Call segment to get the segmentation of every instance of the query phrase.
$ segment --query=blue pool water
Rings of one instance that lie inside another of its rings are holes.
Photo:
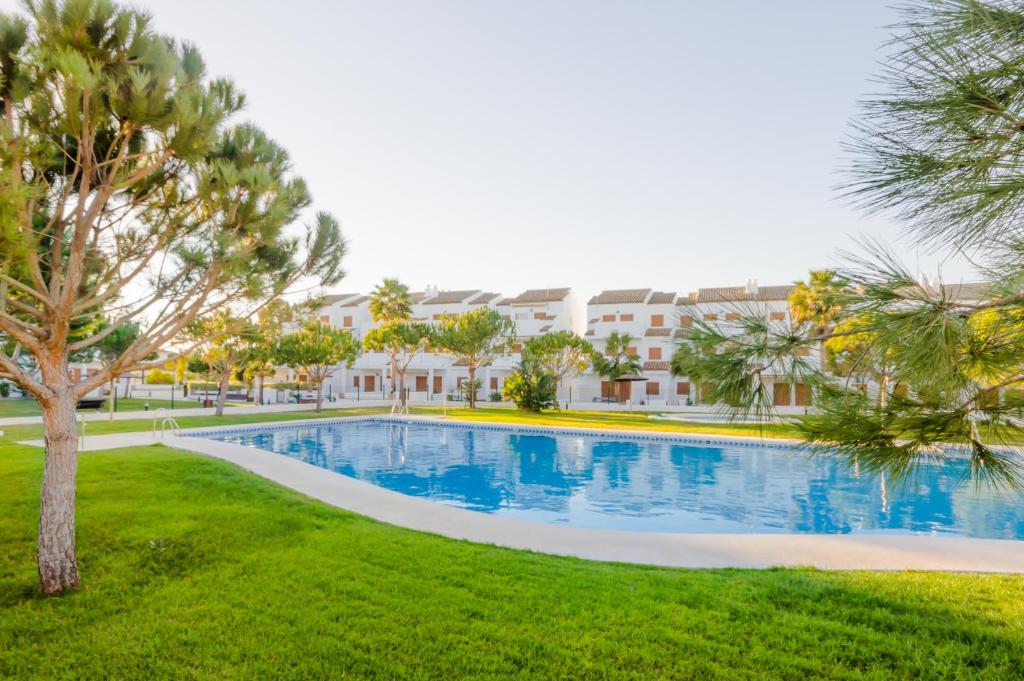
[[[367,420],[225,432],[201,437],[243,444],[288,456],[402,493],[479,512],[570,526],[660,532],[936,533],[980,537],[1024,539],[1024,497],[1014,492],[997,492],[961,482],[964,471],[962,465],[928,466],[913,482],[896,485],[872,475],[859,475],[832,457],[814,457],[786,447],[693,444],[665,439],[632,439],[628,437],[498,429],[417,422],[406,423]]]

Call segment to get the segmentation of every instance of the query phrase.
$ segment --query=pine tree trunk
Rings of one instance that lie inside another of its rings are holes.
[[[229,386],[230,374],[230,368],[221,372],[218,396],[215,415],[219,416],[223,415],[224,408],[227,396]]]
[[[468,396],[469,408],[474,409],[476,401],[475,378],[475,367],[471,365],[468,369],[469,381],[467,388],[468,392]]]
[[[78,446],[75,409],[77,401],[69,386],[63,386],[56,397],[41,403],[45,434],[45,463],[41,495],[37,563],[40,586],[44,593],[52,595],[77,587],[79,583],[75,547],[75,493]]]

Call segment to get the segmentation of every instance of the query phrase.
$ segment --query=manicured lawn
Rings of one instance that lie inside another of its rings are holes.
[[[40,413],[38,404],[33,399],[6,399],[0,401],[0,418],[27,416],[34,416]],[[119,398],[116,405],[116,412],[140,411],[144,410],[144,405],[148,403],[151,411],[159,408],[172,409],[172,404],[170,400],[164,400],[144,398],[131,398],[125,399]],[[202,406],[198,401],[175,399],[173,409],[194,409]],[[92,409],[82,411],[91,413],[98,410]],[[110,408],[105,404],[103,409],[104,413]]]
[[[157,446],[81,455],[79,479],[79,549],[84,588],[61,598],[41,598],[35,591],[34,547],[42,451],[13,444],[8,433],[0,447],[0,678],[393,678],[870,679],[1020,679],[1024,648],[1024,579],[989,575],[830,573],[807,570],[677,570],[605,564],[525,553],[444,539],[380,524],[302,497],[225,463]]]
[[[568,427],[649,430],[664,432],[680,432],[727,435],[782,437],[793,436],[796,432],[789,426],[771,424],[767,425],[736,423],[720,423],[682,422],[655,418],[645,413],[576,411],[553,411],[536,414],[497,407],[478,407],[477,409],[451,408],[447,410],[449,417],[466,420],[497,421],[527,424],[564,426]],[[411,408],[413,414],[441,414],[441,408]]]

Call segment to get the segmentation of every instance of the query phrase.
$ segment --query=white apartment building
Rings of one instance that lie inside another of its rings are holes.
[[[481,382],[479,398],[485,400],[493,393],[501,393],[505,379],[517,366],[522,345],[529,338],[553,331],[566,330],[582,331],[582,321],[575,318],[573,293],[569,288],[527,290],[512,298],[478,289],[443,291],[428,286],[426,290],[412,293],[412,320],[430,323],[438,321],[447,315],[457,315],[482,306],[493,308],[516,324],[517,340],[509,354],[497,358],[493,363],[478,370],[477,377]],[[459,390],[468,375],[466,365],[444,354],[421,353],[412,360],[404,381],[412,400],[419,402],[434,401]],[[386,354],[363,352],[351,368],[341,367],[325,385],[326,394],[353,399],[386,399],[392,394],[389,362]],[[328,295],[317,315],[323,323],[351,330],[358,339],[375,325],[369,312],[369,296],[354,293]]]
[[[612,331],[631,336],[629,351],[642,359],[639,380],[616,387],[592,372],[560,385],[559,401],[587,402],[610,401],[617,395],[619,401],[652,406],[699,406],[709,386],[692,385],[687,376],[673,376],[669,362],[680,341],[685,339],[695,320],[713,321],[728,329],[728,322],[753,313],[785,326],[790,323],[788,298],[793,286],[760,286],[750,281],[746,286],[699,289],[686,295],[646,288],[602,291],[587,302],[585,317],[578,317],[571,288],[531,289],[511,298],[479,289],[443,291],[431,287],[412,294],[412,319],[429,323],[482,306],[493,308],[516,324],[518,341],[509,352],[478,371],[480,400],[502,391],[504,380],[517,367],[522,346],[529,338],[553,331],[568,330],[585,336],[600,352]],[[463,363],[443,354],[422,353],[414,358],[405,377],[412,401],[428,402],[458,391],[469,374]],[[340,368],[325,386],[326,394],[353,399],[387,399],[391,394],[388,358],[384,353],[362,353],[352,368]],[[350,330],[360,339],[374,324],[369,311],[369,297],[361,293],[329,295],[317,314],[322,322]],[[762,377],[777,407],[803,407],[810,404],[810,390],[805,386],[792,387],[782,377]],[[805,356],[815,362],[814,353],[808,351]]]
[[[790,323],[788,298],[793,286],[759,286],[753,281],[744,286],[700,289],[685,296],[649,289],[606,290],[591,298],[587,306],[587,339],[600,351],[604,349],[608,336],[613,332],[628,334],[632,339],[627,351],[642,359],[641,381],[623,383],[617,388],[599,376],[590,374],[581,379],[579,397],[582,401],[607,401],[618,395],[618,401],[655,406],[693,406],[702,404],[702,393],[707,394],[709,386],[693,385],[687,376],[673,376],[670,365],[671,356],[696,319],[718,324],[726,330],[729,322],[751,314],[761,315],[782,325]],[[798,386],[794,389],[781,377],[765,376],[766,389],[771,391],[774,405],[799,407],[810,405],[810,389],[806,386]],[[809,351],[803,354],[814,362]]]

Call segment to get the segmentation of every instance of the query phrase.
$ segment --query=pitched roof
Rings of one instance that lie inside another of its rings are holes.
[[[958,284],[947,284],[943,286],[943,291],[945,296],[953,300],[970,301],[974,301],[983,300],[991,295],[990,286],[982,282],[966,282]]]
[[[681,296],[676,299],[675,304],[678,305],[695,305],[697,302],[698,292],[691,292],[685,296]]]
[[[356,296],[360,294],[354,293],[347,293],[343,294],[330,294],[323,296],[323,306],[332,305]]]
[[[587,303],[592,305],[597,304],[613,304],[644,303],[651,291],[650,287],[643,289],[605,290],[598,295],[591,298]]]
[[[424,291],[417,292],[410,292],[410,302],[413,304],[417,304],[421,302],[429,296],[430,294]]]
[[[548,289],[533,289],[527,290],[513,298],[503,299],[502,304],[521,305],[551,302],[558,302],[563,300],[570,294],[571,288],[552,288]]]
[[[501,294],[490,292],[485,292],[474,298],[467,303],[471,305],[483,304],[487,303],[497,298]]]
[[[751,294],[745,286],[733,287],[703,288],[698,290],[697,302],[704,303],[738,302],[751,301],[782,301],[787,300],[794,287],[789,285],[781,286],[759,286],[756,294]]]
[[[685,328],[678,328],[674,330],[673,335],[674,338],[688,338],[691,334],[691,329]]]
[[[673,304],[676,298],[676,292],[658,292],[656,291],[651,294],[647,304]]]
[[[648,337],[667,337],[671,335],[671,329],[667,327],[654,327],[646,329],[644,336]]]
[[[422,302],[426,305],[449,304],[460,303],[477,294],[482,293],[478,288],[473,290],[443,291],[438,292],[435,296]]]
[[[354,307],[359,305],[369,300],[369,296],[358,296],[358,297],[348,300],[341,305],[341,307]]]
[[[670,369],[668,361],[645,361],[643,365],[643,371],[667,371]]]
[[[552,325],[548,324],[541,327],[540,326],[539,332],[541,333],[545,333],[551,330],[552,329]]]

